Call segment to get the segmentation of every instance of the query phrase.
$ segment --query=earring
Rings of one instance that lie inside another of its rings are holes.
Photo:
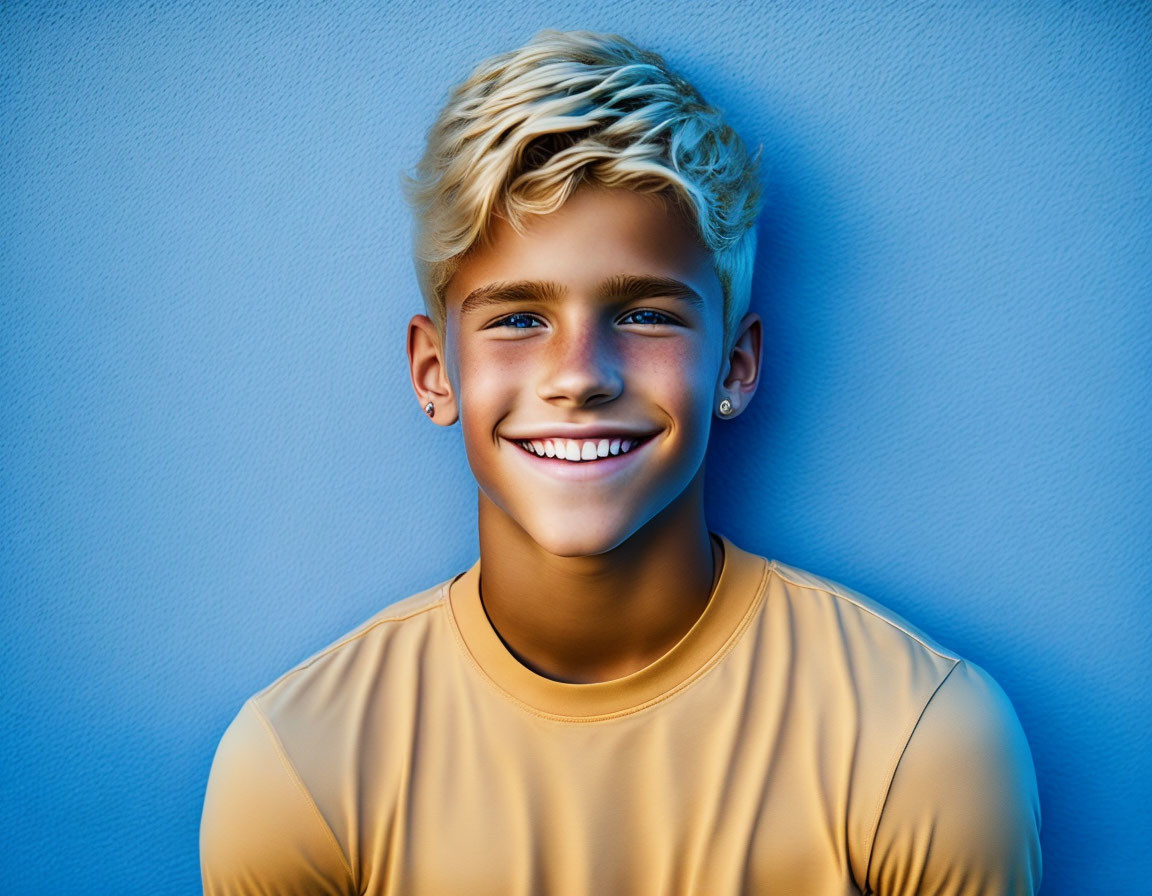
[[[723,398],[719,404],[719,411],[722,416],[729,416],[733,411],[733,406],[731,402],[728,398]]]
[[[434,406],[433,402],[429,401],[423,408],[426,414],[430,417],[434,417]]]

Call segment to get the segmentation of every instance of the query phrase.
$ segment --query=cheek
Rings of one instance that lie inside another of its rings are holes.
[[[492,352],[469,350],[461,346],[457,366],[455,387],[463,438],[469,457],[482,462],[484,451],[490,449],[496,438],[494,434],[500,423],[514,407],[525,373],[515,361],[507,357],[495,357]]]
[[[504,372],[518,371],[532,363],[535,352],[521,340],[513,339],[487,338],[483,334],[475,332],[462,335],[455,345],[455,355],[458,371],[463,379],[470,381],[479,381],[484,379],[484,373],[496,370]]]
[[[706,346],[669,340],[666,345],[644,346],[629,358],[628,367],[645,382],[647,392],[663,404],[681,425],[688,425],[694,420],[708,417],[718,371]]]

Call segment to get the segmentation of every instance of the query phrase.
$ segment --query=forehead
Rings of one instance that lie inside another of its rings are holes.
[[[605,285],[628,277],[659,278],[679,281],[704,298],[707,309],[722,316],[722,291],[711,254],[700,240],[690,219],[674,204],[657,194],[583,185],[555,212],[526,219],[523,233],[517,232],[505,219],[496,218],[486,239],[475,246],[461,259],[445,290],[446,309],[450,318],[457,315],[466,295],[495,283],[537,281],[555,285],[558,299],[568,295],[590,297],[603,293]]]

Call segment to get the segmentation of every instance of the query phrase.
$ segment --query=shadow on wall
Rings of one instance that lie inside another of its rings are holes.
[[[777,541],[788,526],[782,525],[785,508],[803,497],[781,471],[806,468],[810,452],[803,437],[809,421],[820,416],[821,409],[803,401],[807,389],[835,349],[845,301],[851,301],[851,291],[845,287],[861,237],[834,214],[833,188],[821,172],[809,170],[784,141],[766,137],[765,147],[775,147],[777,157],[762,159],[764,191],[750,309],[759,314],[763,322],[762,366],[758,390],[748,409],[733,422],[714,420],[707,462],[707,498],[709,523],[732,537],[740,545],[768,556],[789,557],[788,543]]]

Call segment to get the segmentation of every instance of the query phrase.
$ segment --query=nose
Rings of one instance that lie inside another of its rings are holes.
[[[619,364],[608,334],[601,333],[594,324],[560,327],[550,341],[547,361],[537,384],[538,395],[548,402],[562,406],[579,407],[604,403],[617,397],[624,386]]]

